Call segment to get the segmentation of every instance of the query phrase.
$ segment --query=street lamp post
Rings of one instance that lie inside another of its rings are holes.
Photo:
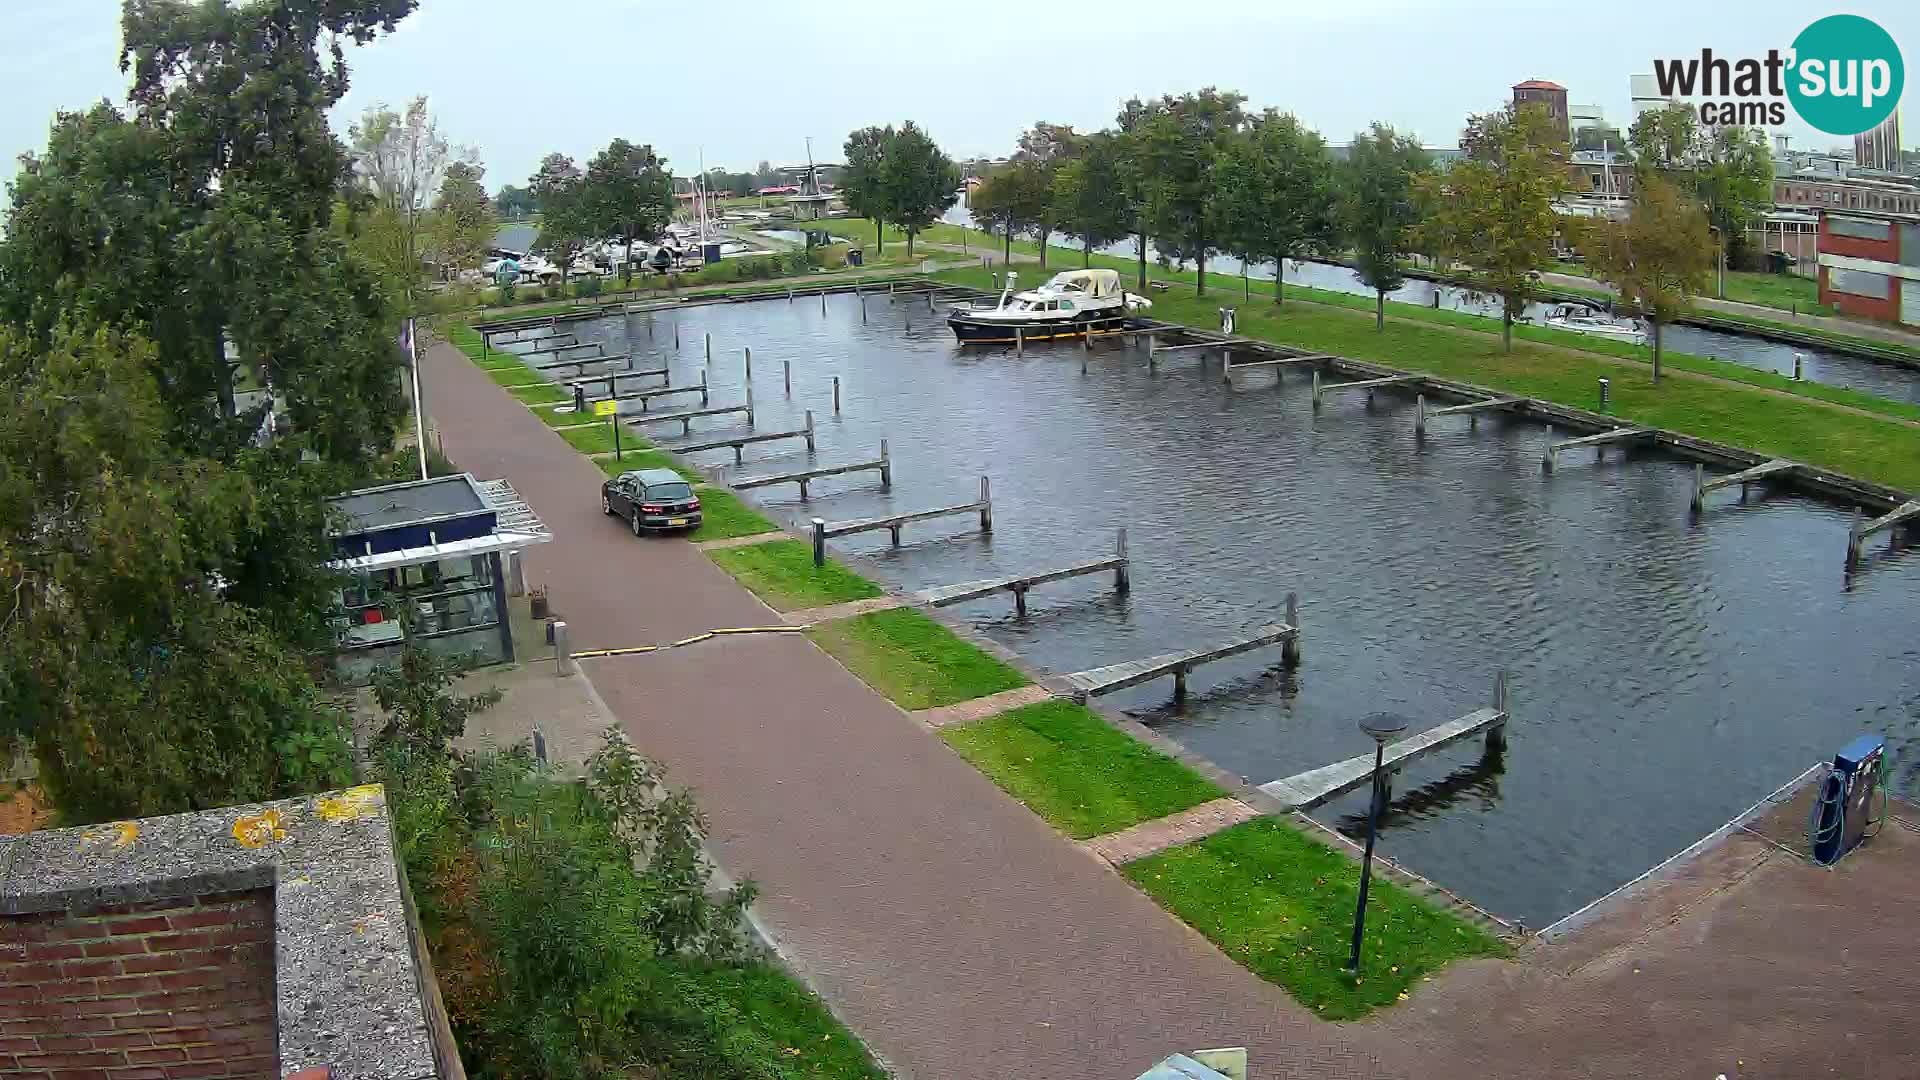
[[[1394,714],[1382,713],[1366,717],[1359,722],[1360,729],[1376,742],[1375,764],[1373,769],[1367,832],[1348,970],[1350,974],[1358,975],[1365,914],[1368,899],[1371,865],[1375,844],[1382,799],[1382,767],[1385,744],[1407,731],[1408,723],[1405,718]]]

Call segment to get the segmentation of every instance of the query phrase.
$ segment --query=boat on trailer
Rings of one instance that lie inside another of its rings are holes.
[[[988,308],[969,306],[951,308],[947,321],[962,344],[1013,344],[1016,340],[1041,341],[1124,330],[1132,312],[1150,307],[1150,300],[1122,290],[1118,272],[1110,269],[1083,269],[1060,272],[1035,289],[1015,293],[1011,271],[996,307]]]

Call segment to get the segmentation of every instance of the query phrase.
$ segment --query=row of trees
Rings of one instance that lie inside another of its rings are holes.
[[[526,188],[542,219],[536,244],[559,266],[563,280],[576,256],[589,244],[618,236],[624,245],[623,279],[631,279],[632,245],[639,240],[653,241],[672,218],[673,203],[672,180],[665,160],[649,144],[638,145],[617,138],[590,160],[584,172],[570,157],[557,152],[546,155]]]
[[[912,256],[914,239],[957,201],[961,177],[953,162],[923,130],[910,120],[899,127],[871,126],[851,132],[844,146],[845,164],[839,190],[850,212],[874,222],[877,251],[884,249],[884,227],[891,224],[906,233],[908,257]]]
[[[402,113],[381,105],[371,106],[348,131],[354,183],[347,187],[344,200],[348,215],[346,229],[370,260],[378,264],[409,310],[418,307],[423,266],[466,268],[478,265],[491,245],[498,218],[483,185],[484,170],[473,147],[456,148],[441,134],[424,97],[416,97]]]
[[[1164,260],[1196,263],[1199,294],[1206,294],[1208,256],[1223,251],[1254,265],[1314,257],[1346,257],[1376,296],[1376,323],[1384,326],[1384,296],[1404,283],[1403,268],[1414,253],[1430,256],[1503,306],[1503,338],[1511,348],[1511,325],[1539,293],[1539,272],[1560,248],[1590,242],[1602,254],[1594,266],[1655,324],[1656,369],[1659,324],[1675,314],[1674,289],[1693,280],[1690,270],[1663,260],[1662,287],[1648,291],[1651,233],[1628,245],[1620,231],[1657,215],[1664,239],[1691,242],[1695,222],[1673,216],[1698,210],[1725,250],[1770,200],[1771,170],[1763,142],[1745,129],[1701,129],[1684,105],[1642,116],[1620,148],[1634,169],[1637,217],[1621,224],[1566,225],[1555,204],[1570,189],[1570,148],[1543,110],[1513,107],[1469,118],[1462,140],[1463,158],[1441,172],[1413,138],[1380,123],[1354,137],[1338,161],[1320,135],[1275,109],[1249,114],[1242,95],[1210,88],[1194,93],[1125,103],[1112,128],[1087,135],[1044,121],[1024,132],[1008,162],[989,173],[968,200],[976,222],[1005,236],[1008,258],[1016,232],[1037,239],[1043,267],[1054,234],[1077,237],[1088,260],[1093,249],[1134,237],[1140,287],[1144,288],[1149,238]],[[1276,280],[1275,304],[1283,302],[1283,284]]]

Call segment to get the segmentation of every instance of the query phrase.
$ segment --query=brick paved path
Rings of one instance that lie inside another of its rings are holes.
[[[1130,1078],[1171,1051],[1248,1044],[1260,1076],[1327,1078],[1423,1075],[1379,1059],[1393,1047],[1364,1029],[1339,1028],[1313,1019],[1281,991],[1249,974],[1003,793],[919,725],[798,635],[728,638],[658,656],[584,661],[603,697],[645,751],[668,763],[675,781],[692,785],[712,823],[711,843],[729,872],[757,879],[765,893],[755,908],[796,966],[903,1078],[946,1080],[990,1059],[994,1076]],[[529,551],[527,583],[546,586],[578,649],[672,640],[713,627],[776,624],[780,619],[682,539],[636,539],[598,510],[599,470],[444,344],[430,351],[426,367],[429,401],[449,458],[483,478],[506,476],[554,531],[555,541]]]

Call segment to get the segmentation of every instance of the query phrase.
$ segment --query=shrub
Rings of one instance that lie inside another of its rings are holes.
[[[602,280],[597,275],[579,279],[575,284],[575,296],[581,298],[598,297],[602,292]]]
[[[497,301],[501,306],[509,306],[514,303],[517,290],[517,284],[511,281],[503,281],[496,287]]]

